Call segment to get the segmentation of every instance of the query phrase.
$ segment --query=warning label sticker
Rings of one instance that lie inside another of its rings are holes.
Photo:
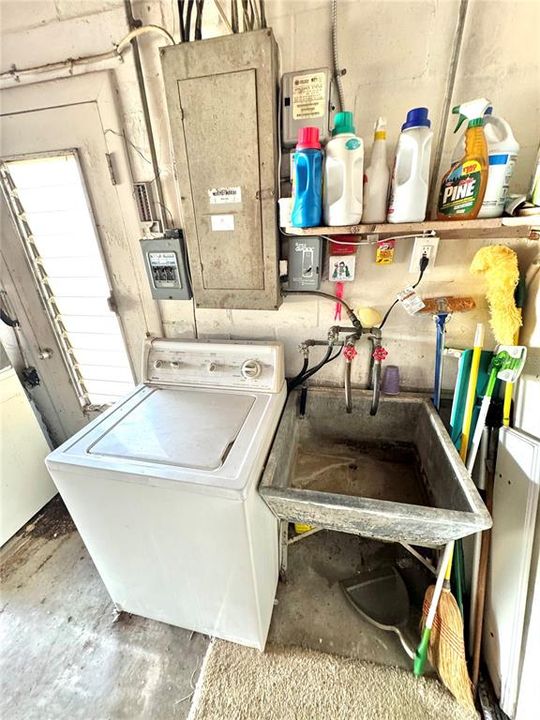
[[[218,204],[238,204],[242,202],[241,195],[241,186],[236,186],[234,187],[226,187],[212,188],[208,190],[209,202],[211,205]]]
[[[294,120],[315,118],[323,116],[325,112],[326,98],[326,74],[323,72],[307,75],[298,75],[293,78],[293,91],[292,95],[293,117]]]

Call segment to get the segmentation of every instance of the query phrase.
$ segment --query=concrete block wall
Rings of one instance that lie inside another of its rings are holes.
[[[448,125],[440,172],[445,169],[454,144],[452,120],[441,117],[450,57],[460,0],[339,0],[338,25],[340,65],[348,70],[343,79],[346,106],[354,110],[358,132],[364,137],[369,158],[373,122],[380,113],[387,116],[391,155],[407,110],[420,104],[429,107],[435,133],[442,122]],[[534,1],[470,0],[460,61],[452,104],[483,94],[493,100],[496,112],[509,120],[522,147],[511,191],[522,192],[528,186],[540,135],[540,59],[535,49],[540,21],[540,5]],[[110,50],[127,32],[123,0],[1,0],[2,32],[1,71],[15,65],[22,68]],[[333,320],[334,304],[307,297],[287,298],[278,312],[194,309],[192,302],[158,302],[165,335],[242,338],[278,338],[285,342],[288,374],[294,374],[302,363],[296,347],[306,337],[324,338]],[[266,0],[266,13],[280,47],[282,71],[331,65],[330,4],[327,0]],[[454,316],[448,327],[448,344],[460,347],[471,345],[476,321],[488,319],[481,286],[467,271],[481,240],[442,240],[436,266],[425,278],[420,289],[425,296],[472,294],[479,305],[474,312]],[[430,317],[409,317],[397,306],[385,329],[384,343],[390,353],[388,361],[401,366],[403,385],[428,389],[433,374],[434,324]],[[376,267],[374,247],[362,246],[358,248],[356,280],[346,288],[346,297],[353,306],[373,306],[382,313],[393,300],[396,292],[417,278],[407,272],[413,239],[397,240],[394,265]],[[179,191],[175,183],[158,51],[163,39],[145,35],[140,43],[168,213],[181,226]],[[148,145],[130,50],[123,63],[114,70],[126,137],[136,180],[152,180]],[[167,0],[134,1],[134,13],[141,21],[164,26],[178,39],[177,3]],[[205,4],[204,37],[211,37],[225,31],[211,0]],[[537,243],[512,241],[524,270],[536,259]],[[353,382],[360,384],[367,382],[368,350],[364,342],[353,370]],[[344,363],[340,358],[318,375],[320,382],[341,383]],[[452,368],[449,362],[447,383],[452,383]],[[327,282],[323,288],[332,292],[333,285]],[[230,142],[242,142],[232,134]]]

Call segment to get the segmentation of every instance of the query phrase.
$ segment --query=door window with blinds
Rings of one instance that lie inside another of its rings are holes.
[[[133,388],[133,376],[120,325],[114,310],[110,287],[97,233],[76,151],[67,151],[6,160],[1,163],[2,183],[17,223],[30,265],[82,407],[98,406],[113,403]]]

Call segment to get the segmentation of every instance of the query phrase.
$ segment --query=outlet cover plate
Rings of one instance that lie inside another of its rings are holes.
[[[409,273],[418,275],[420,271],[420,260],[423,254],[426,254],[429,258],[429,264],[425,272],[430,273],[434,266],[438,250],[438,247],[440,238],[437,236],[419,236],[414,239],[414,244],[411,256],[409,268]]]

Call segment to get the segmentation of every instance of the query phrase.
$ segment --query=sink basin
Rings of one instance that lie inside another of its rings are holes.
[[[316,527],[356,534],[376,539],[435,547],[491,527],[491,518],[429,398],[425,395],[404,393],[396,397],[382,397],[377,416],[370,416],[371,392],[353,389],[353,414],[346,414],[342,388],[309,388],[304,416],[299,411],[300,390],[292,392],[287,401],[260,486],[260,494],[280,520],[306,523]]]

